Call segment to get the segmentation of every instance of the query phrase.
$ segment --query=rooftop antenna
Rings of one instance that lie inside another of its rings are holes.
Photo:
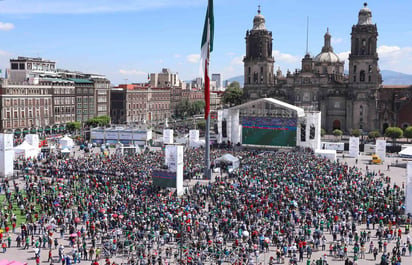
[[[309,16],[307,16],[307,27],[306,42],[306,54],[308,54],[308,38],[309,32],[308,34],[309,30]]]

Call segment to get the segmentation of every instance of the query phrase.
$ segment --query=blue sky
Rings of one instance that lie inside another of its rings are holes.
[[[200,45],[207,0],[15,0],[0,0],[0,68],[4,69],[9,66],[9,59],[19,56],[39,57],[56,61],[59,68],[104,74],[115,84],[147,81],[147,73],[160,72],[162,68],[168,68],[173,72],[178,72],[181,80],[189,80],[199,76]],[[357,23],[358,13],[363,6],[363,1],[297,0],[214,0],[215,26],[214,50],[211,56],[211,73],[221,73],[224,79],[243,74],[243,66],[242,59],[245,53],[245,32],[252,27],[253,18],[257,13],[257,6],[261,5],[262,14],[266,17],[266,26],[273,34],[273,45],[276,70],[279,66],[284,71],[299,68],[306,49],[306,21],[309,16],[309,53],[314,56],[319,53],[323,45],[323,36],[329,26],[334,50],[344,62],[347,70],[347,59],[350,48],[350,34],[352,25]],[[367,3],[373,14],[372,21],[377,24],[379,33],[378,46],[380,69],[391,70],[412,74],[412,29],[410,18],[412,11],[412,2],[408,0],[396,0],[392,1],[374,0]]]

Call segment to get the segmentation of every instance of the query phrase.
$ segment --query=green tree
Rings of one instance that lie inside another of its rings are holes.
[[[188,100],[186,98],[185,100],[181,100],[176,106],[175,111],[175,117],[178,118],[182,119],[186,118],[189,114],[190,110],[190,104]]]
[[[409,127],[405,128],[404,133],[404,137],[406,137],[408,139],[412,138],[412,126],[407,126]]]
[[[321,128],[320,135],[321,133],[321,137],[322,137],[326,134],[326,130],[323,128]]]
[[[351,135],[355,137],[359,137],[361,134],[360,130],[358,129],[352,129],[351,131]]]
[[[337,138],[335,139],[337,139],[343,135],[343,132],[341,131],[342,130],[337,129],[333,130],[332,134]]]
[[[206,121],[204,120],[198,120],[196,121],[197,127],[197,129],[204,131],[206,127]]]
[[[401,128],[397,127],[388,127],[385,131],[385,136],[391,138],[392,138],[395,147],[396,143],[396,139],[399,138],[403,136],[403,132]]]
[[[174,111],[174,118],[183,119],[184,119],[191,116],[199,114],[204,113],[205,102],[203,101],[196,101],[191,103],[189,100],[185,99],[179,102],[176,106],[175,110]]]
[[[110,120],[111,121],[109,116],[98,116],[100,117],[95,117],[90,119],[86,121],[86,125],[93,127],[102,126],[106,126],[110,124]]]
[[[66,124],[66,128],[70,133],[74,133],[81,129],[81,123],[79,122],[69,122]]]
[[[234,81],[230,83],[227,88],[231,88],[240,89],[240,83],[236,81]]]
[[[374,141],[375,141],[375,139],[380,137],[381,135],[379,131],[375,130],[371,131],[368,133],[368,138]]]
[[[240,86],[238,82],[234,81],[229,85],[225,91],[224,91],[222,100],[224,104],[229,104],[229,106],[237,105],[241,104],[243,95],[243,90],[240,89]]]

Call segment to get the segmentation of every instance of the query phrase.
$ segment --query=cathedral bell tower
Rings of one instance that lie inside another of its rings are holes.
[[[349,89],[352,100],[349,102],[352,114],[350,116],[348,128],[359,129],[366,131],[377,129],[376,102],[377,92],[382,81],[382,79],[378,65],[377,43],[378,33],[376,24],[372,23],[372,11],[367,7],[367,3],[364,3],[364,7],[359,12],[358,19],[358,23],[352,27],[351,38],[351,52],[349,56]]]
[[[381,81],[378,65],[377,42],[378,33],[376,24],[372,24],[372,13],[365,2],[364,7],[359,12],[358,23],[352,27],[351,40],[351,53],[349,56],[349,71],[350,83],[368,87],[373,84],[379,84]]]
[[[260,10],[260,6],[259,5],[258,14],[254,17],[253,24],[253,29],[247,31],[245,39],[246,39],[246,55],[243,60],[244,64],[244,96],[249,99],[254,99],[261,98],[266,96],[266,90],[274,84],[274,59],[272,55],[272,32],[268,31],[265,26],[265,19]]]

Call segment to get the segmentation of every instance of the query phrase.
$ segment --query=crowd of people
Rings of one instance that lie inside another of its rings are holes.
[[[1,213],[2,228],[6,231],[0,240],[8,243],[3,250],[14,246],[24,251],[35,248],[33,259],[39,264],[42,252],[47,251],[48,262],[65,265],[87,261],[92,264],[217,264],[328,264],[332,259],[341,264],[357,264],[368,255],[382,264],[401,264],[402,258],[412,253],[412,243],[409,236],[410,217],[404,213],[405,186],[394,183],[384,174],[369,170],[362,172],[358,167],[339,162],[332,162],[316,157],[311,152],[297,151],[273,152],[212,150],[212,161],[228,151],[241,159],[241,167],[229,173],[216,175],[213,181],[199,181],[202,177],[204,154],[202,149],[186,149],[184,157],[186,174],[192,179],[183,196],[177,198],[172,189],[161,189],[152,185],[151,172],[164,164],[164,151],[147,151],[138,154],[125,156],[114,154],[107,156],[98,153],[61,159],[51,156],[42,161],[24,161],[25,174],[22,178],[3,182],[2,189],[6,196]],[[16,227],[16,213],[12,206],[17,204],[18,210],[24,217],[23,225]],[[311,255],[320,251],[325,254],[320,258]]]

